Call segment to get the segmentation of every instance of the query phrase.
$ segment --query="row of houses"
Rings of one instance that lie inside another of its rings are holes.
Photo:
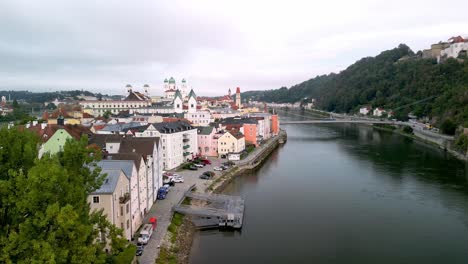
[[[359,114],[364,115],[368,115],[372,114],[373,116],[380,117],[386,114],[388,118],[394,115],[393,111],[382,109],[384,108],[378,107],[374,109],[373,110],[371,106],[364,106],[359,109]]]

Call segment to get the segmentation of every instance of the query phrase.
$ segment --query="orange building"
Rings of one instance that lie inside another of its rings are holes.
[[[257,135],[257,124],[244,123],[243,126],[244,131],[244,135],[246,143],[255,144],[253,145],[258,146]]]
[[[271,116],[271,126],[272,134],[274,135],[278,135],[279,133],[279,119],[277,114],[275,114]]]

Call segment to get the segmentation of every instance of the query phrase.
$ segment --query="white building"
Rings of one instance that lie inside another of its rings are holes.
[[[371,113],[372,109],[370,106],[364,106],[366,107],[361,107],[359,111],[360,114],[364,115],[368,115],[370,111]]]
[[[457,37],[453,37],[448,40],[449,44],[451,45],[447,48],[441,51],[441,55],[442,57],[453,58],[458,58],[459,55],[461,51],[468,51],[468,39],[459,36]]]
[[[143,110],[151,107],[151,98],[147,95],[137,92],[133,91],[131,86],[127,84],[128,96],[123,100],[90,100],[80,101],[79,104],[83,107],[84,111],[95,116],[101,116],[108,111],[113,114],[116,114],[122,111],[130,111],[130,113],[139,112],[145,113],[149,110]],[[145,91],[148,92],[148,87],[144,87]]]
[[[380,117],[385,113],[387,112],[383,109],[379,107],[373,110],[373,115],[379,117]]]
[[[160,140],[162,148],[162,162],[161,167],[166,170],[174,169],[186,161],[194,158],[198,154],[197,129],[186,122],[182,121],[178,121],[176,122],[167,122],[151,124],[144,130],[135,134],[136,137],[160,137]]]
[[[193,126],[207,126],[212,122],[214,122],[214,118],[213,120],[211,113],[208,111],[199,111],[195,112],[189,112],[184,114],[184,118],[188,120],[192,123]]]

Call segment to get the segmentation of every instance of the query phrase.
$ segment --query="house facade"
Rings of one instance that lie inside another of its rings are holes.
[[[217,157],[218,155],[218,139],[219,138],[215,137],[216,133],[216,129],[215,128],[211,126],[206,126],[208,127],[202,127],[198,128],[198,151],[201,156],[210,157]]]
[[[225,132],[218,140],[218,153],[221,157],[221,155],[226,155],[230,153],[239,153],[245,149],[245,138],[243,134],[237,131],[231,131],[229,132]]]
[[[111,170],[122,170],[127,178],[129,182],[130,204],[131,222],[130,229],[130,233],[133,238],[135,233],[142,224],[142,213],[140,209],[140,195],[139,197],[140,189],[140,185],[139,181],[142,180],[138,178],[138,172],[133,160],[101,160],[98,164],[104,171]]]
[[[97,190],[88,196],[88,202],[90,205],[91,211],[95,211],[102,210],[108,221],[112,224],[122,229],[124,237],[129,241],[132,239],[131,224],[130,202],[129,183],[128,179],[122,170],[102,170],[102,173],[107,175],[101,187]]]

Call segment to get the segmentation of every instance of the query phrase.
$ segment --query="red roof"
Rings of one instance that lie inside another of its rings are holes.
[[[164,117],[163,120],[163,122],[173,122],[184,121],[190,123],[191,123],[190,121],[184,118],[167,117]]]
[[[236,89],[236,93],[240,93],[240,87],[237,87]]]
[[[82,118],[94,118],[94,116],[88,113],[84,112],[82,116],[84,117]]]
[[[455,37],[453,37],[448,40],[449,42],[454,43],[461,43],[465,42],[465,39],[463,37],[459,36]]]

